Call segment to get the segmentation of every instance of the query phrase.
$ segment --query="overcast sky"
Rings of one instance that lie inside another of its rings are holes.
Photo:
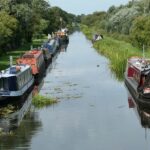
[[[70,13],[77,14],[77,15],[80,14],[89,14],[96,11],[104,11],[108,10],[109,7],[113,5],[118,6],[122,4],[124,4],[129,3],[127,2],[131,0],[49,0],[49,1],[52,7],[53,6],[57,6]]]

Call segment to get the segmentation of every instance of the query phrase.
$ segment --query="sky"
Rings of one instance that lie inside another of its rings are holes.
[[[88,14],[92,13],[96,11],[107,11],[109,7],[113,5],[118,6],[122,4],[127,4],[129,0],[47,0],[49,1],[51,6],[57,6],[68,12],[68,13],[72,13],[77,15],[84,14]]]

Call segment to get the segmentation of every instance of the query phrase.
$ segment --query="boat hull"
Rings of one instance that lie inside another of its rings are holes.
[[[39,72],[38,73],[33,75],[34,77],[35,82],[33,83],[38,84],[39,84],[39,83],[45,75],[46,73],[46,64],[47,63],[43,62],[40,67],[39,70]]]
[[[147,98],[144,96],[139,94],[138,92],[132,84],[131,85],[130,79],[128,79],[125,75],[125,82],[124,80],[125,85],[128,89],[130,92],[130,94],[131,92],[134,99],[135,99],[138,104],[146,108],[150,108],[150,97],[148,98],[147,96]]]

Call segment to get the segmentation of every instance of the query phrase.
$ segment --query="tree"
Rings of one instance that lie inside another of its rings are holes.
[[[140,47],[144,46],[142,45],[149,46],[150,46],[150,16],[141,16],[137,18],[136,18],[134,22],[131,30],[130,35],[133,40],[133,43],[139,46]]]
[[[112,23],[111,24],[110,27],[111,25],[111,29],[112,31],[124,34],[129,34],[129,31],[132,24],[132,22],[134,19],[135,18],[139,15],[141,14],[138,11],[138,7],[134,7],[136,6],[130,8],[126,8],[128,7],[119,10],[117,13],[110,18],[109,18],[108,22]]]
[[[6,47],[3,45],[8,45],[8,40],[10,49],[16,48],[23,44],[25,44],[31,42],[34,35],[41,34],[45,33],[46,34],[53,32],[59,29],[60,29],[60,16],[62,19],[62,26],[64,27],[68,25],[70,26],[73,21],[76,15],[70,14],[57,7],[55,7],[51,8],[50,4],[47,1],[43,0],[0,0],[0,6],[1,18],[0,25],[1,23],[0,39],[1,37],[0,45],[0,49]],[[15,25],[16,26],[10,26],[11,23]]]
[[[1,28],[0,33],[0,46],[3,47],[7,45],[8,46],[10,46],[9,43],[8,43],[13,36],[13,34],[16,30],[18,26],[18,21],[13,17],[9,15],[4,11],[1,11],[0,14],[0,30]]]

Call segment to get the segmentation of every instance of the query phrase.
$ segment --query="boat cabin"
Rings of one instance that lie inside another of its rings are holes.
[[[150,59],[144,59],[137,57],[133,57],[128,60],[127,69],[127,74],[128,78],[133,78],[136,82],[140,84],[140,83],[144,83],[145,79],[147,75],[150,71]]]
[[[143,95],[141,96],[146,96],[150,98],[150,59],[141,58],[137,57],[132,57],[128,60],[127,65],[127,67],[125,75],[125,81],[129,87],[130,87],[138,94]]]
[[[32,75],[31,68],[29,65],[14,65],[7,69],[0,72],[0,96],[20,96],[33,84],[34,80]]]
[[[26,64],[31,66],[33,76],[34,75],[39,74],[42,67],[43,67],[44,61],[43,52],[37,49],[36,49],[29,51],[24,54],[21,58],[17,59],[17,64]]]

